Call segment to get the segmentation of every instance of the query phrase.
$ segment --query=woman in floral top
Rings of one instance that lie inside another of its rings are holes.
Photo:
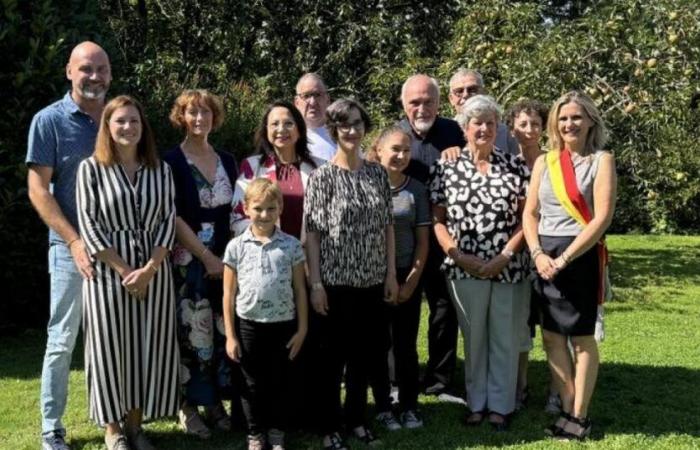
[[[443,264],[465,343],[465,374],[468,403],[472,411],[466,418],[466,424],[477,425],[488,415],[489,422],[499,431],[508,427],[507,417],[514,411],[519,339],[518,305],[529,295],[529,285],[526,279],[527,256],[519,251],[524,244],[520,225],[521,209],[525,197],[529,172],[523,160],[493,147],[501,109],[492,98],[479,94],[466,102],[457,120],[464,130],[467,144],[456,162],[438,161],[432,170],[430,185],[430,199],[433,204],[436,237],[447,256]]]
[[[181,425],[187,433],[206,439],[210,436],[210,430],[199,415],[197,406],[204,406],[206,418],[217,428],[227,430],[231,429],[231,421],[222,404],[222,400],[232,398],[232,367],[225,353],[225,337],[221,305],[222,292],[220,279],[223,272],[222,256],[231,234],[233,187],[237,174],[236,162],[231,155],[214,150],[208,142],[208,134],[223,123],[224,111],[220,98],[204,90],[186,90],[176,99],[169,117],[174,126],[186,129],[186,135],[182,143],[167,154],[165,160],[171,165],[175,183],[177,216],[176,223],[177,242],[173,251],[174,278],[177,295],[178,334],[181,354],[181,380],[184,398],[179,415]]]

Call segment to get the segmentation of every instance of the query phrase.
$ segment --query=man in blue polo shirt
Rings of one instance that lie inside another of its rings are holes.
[[[60,100],[39,111],[33,118],[29,132],[27,158],[29,199],[49,230],[50,314],[48,326],[48,337],[42,372],[41,386],[42,450],[69,450],[65,442],[65,429],[61,421],[67,402],[68,379],[72,353],[80,327],[82,310],[82,277],[91,278],[94,274],[91,261],[79,236],[75,197],[76,174],[79,163],[92,154],[107,91],[111,81],[111,71],[109,59],[105,51],[94,42],[83,42],[72,50],[66,69],[67,79],[71,81],[71,90]]]
[[[430,168],[436,160],[440,158],[442,151],[452,147],[463,148],[466,144],[461,127],[453,120],[438,116],[439,102],[439,85],[435,79],[423,74],[417,74],[408,78],[402,86],[401,99],[406,116],[399,124],[412,135],[410,164],[406,170],[406,174],[424,183],[428,182]],[[431,233],[429,253],[423,274],[424,290],[430,310],[428,336],[428,361],[423,380],[424,393],[449,401],[461,401],[458,397],[449,394],[449,389],[456,366],[456,349],[458,329],[456,313],[448,292],[445,277],[440,268],[445,256],[433,233]]]

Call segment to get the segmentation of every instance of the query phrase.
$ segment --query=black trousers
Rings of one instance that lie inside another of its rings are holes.
[[[388,336],[383,295],[383,284],[366,288],[358,288],[346,286],[326,286],[329,309],[328,314],[321,322],[323,336],[321,346],[322,359],[324,366],[320,384],[321,389],[319,415],[320,430],[323,435],[341,430],[343,422],[350,429],[366,423],[367,392],[369,376],[373,367],[378,367],[386,357],[386,351],[388,347]],[[344,411],[341,407],[341,384],[344,370],[346,391]]]
[[[238,317],[237,333],[241,347],[241,355],[240,364],[243,377],[241,400],[243,412],[247,422],[249,434],[260,434],[271,428],[285,429],[288,406],[288,375],[291,362],[286,345],[296,331],[296,321],[265,323],[251,321]]]
[[[402,411],[416,410],[419,391],[419,365],[417,349],[417,339],[420,321],[422,289],[422,281],[420,281],[413,294],[406,302],[397,305],[385,304],[388,319],[387,323],[390,339],[390,346],[387,350],[387,357],[383,358],[383,364],[374,369],[371,381],[377,412],[383,412],[391,410],[390,392],[391,382],[395,383],[399,390],[399,404]],[[398,268],[397,273],[397,281],[402,285],[410,272],[410,268]]]
[[[440,268],[445,255],[431,232],[429,254],[423,274],[423,282],[424,290],[429,306],[428,351],[428,360],[423,382],[424,386],[428,387],[438,383],[448,386],[451,382],[456,366],[456,350],[458,331],[458,324],[455,309],[448,292],[446,279]]]

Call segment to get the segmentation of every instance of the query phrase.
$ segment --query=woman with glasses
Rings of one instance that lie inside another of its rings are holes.
[[[336,154],[330,162],[316,170],[310,179],[304,203],[312,308],[322,319],[325,367],[320,388],[322,403],[319,407],[319,425],[323,434],[324,449],[339,450],[347,448],[341,436],[341,412],[340,389],[344,371],[346,388],[344,422],[355,438],[366,444],[376,444],[377,440],[366,426],[366,416],[368,375],[371,367],[377,367],[386,356],[388,337],[384,301],[396,302],[398,291],[396,275],[391,191],[387,173],[380,164],[364,161],[360,154],[362,141],[370,126],[369,117],[362,106],[353,100],[341,99],[331,104],[326,113],[329,132],[337,144]]]
[[[285,101],[274,101],[266,110],[255,136],[256,154],[247,158],[241,163],[239,176],[236,184],[233,201],[233,222],[232,227],[236,236],[240,234],[249,226],[249,221],[243,210],[243,198],[246,187],[255,178],[264,177],[277,182],[282,192],[284,208],[280,217],[280,229],[304,242],[304,231],[302,226],[303,214],[304,194],[309,176],[323,161],[310,155],[307,145],[306,125],[301,114],[292,104]]]

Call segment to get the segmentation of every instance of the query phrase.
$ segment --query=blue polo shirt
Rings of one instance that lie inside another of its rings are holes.
[[[25,161],[28,166],[35,165],[45,166],[53,168],[50,190],[66,218],[77,231],[78,225],[75,195],[77,171],[80,162],[93,154],[98,125],[88,113],[82,112],[68,91],[62,99],[41,110],[34,116],[29,130],[27,155]],[[49,229],[49,243],[63,243],[62,239],[55,231]]]

